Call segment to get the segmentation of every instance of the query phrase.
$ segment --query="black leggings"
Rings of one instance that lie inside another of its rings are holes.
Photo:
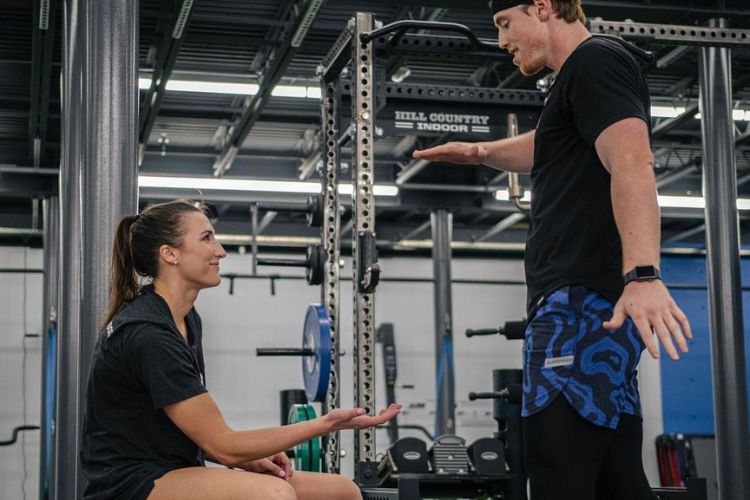
[[[642,422],[640,418],[622,413],[616,430],[597,426],[580,416],[561,394],[555,401],[542,411],[523,420],[523,425],[526,466],[531,488],[531,500],[653,500],[657,498],[651,490],[642,466]]]

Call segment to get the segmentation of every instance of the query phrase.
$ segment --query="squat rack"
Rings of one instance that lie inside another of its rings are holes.
[[[469,102],[502,107],[510,112],[517,111],[529,125],[543,104],[541,92],[471,87],[385,83],[383,74],[376,63],[380,52],[433,52],[458,51],[461,56],[481,58],[507,58],[497,47],[481,41],[465,26],[455,24],[411,21],[394,23],[384,30],[375,30],[374,14],[358,12],[341,34],[318,68],[322,93],[321,137],[323,192],[326,198],[323,230],[324,248],[329,258],[322,295],[330,316],[332,335],[332,359],[338,358],[338,262],[340,254],[340,218],[337,186],[341,146],[351,139],[353,143],[352,181],[352,227],[354,351],[354,405],[366,409],[368,414],[375,414],[375,288],[379,279],[375,233],[375,210],[373,193],[375,129],[376,114],[384,108],[388,98],[413,101]],[[373,429],[354,431],[354,459],[356,480],[363,485],[372,484],[375,478],[375,434]],[[434,120],[432,132],[466,132],[490,139],[494,131],[488,124],[490,117],[474,119],[461,115],[468,122],[459,128],[452,120]],[[417,128],[421,122],[430,124],[432,117],[394,110],[394,135]],[[338,436],[333,436],[324,445],[327,470],[338,471],[340,453]],[[465,37],[404,34],[408,28],[429,28],[461,32]],[[446,210],[439,210],[441,231],[435,246],[449,247],[450,228]],[[338,374],[333,367],[326,408],[337,407],[339,399]],[[342,99],[351,98],[351,126],[342,126]],[[449,288],[436,303],[450,306]],[[436,311],[436,318],[450,317],[450,310]],[[351,78],[347,79],[342,72],[351,61]],[[437,287],[447,288],[446,280],[437,280]],[[395,30],[395,37],[386,37]]]

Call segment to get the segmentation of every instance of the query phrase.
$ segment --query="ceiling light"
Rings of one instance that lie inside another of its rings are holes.
[[[257,94],[260,85],[253,83],[223,82],[192,80],[187,80],[171,79],[167,81],[166,87],[167,91],[188,92],[212,93],[249,96]],[[282,97],[319,99],[321,95],[320,87],[314,86],[289,85],[276,85],[272,92],[272,96]],[[151,78],[139,78],[139,89],[146,90],[150,88],[151,82]]]
[[[705,200],[703,197],[691,196],[665,196],[659,195],[657,198],[660,207],[687,208],[696,208],[705,209]],[[738,198],[736,201],[738,210],[750,210],[750,199],[744,198]]]
[[[695,196],[681,196],[657,195],[658,206],[665,208],[686,208],[705,209],[705,201],[703,197]],[[745,198],[737,199],[737,206],[738,210],[750,210],[750,199]],[[509,196],[506,189],[496,191],[495,198],[500,201],[509,201]],[[530,192],[526,191],[521,201],[531,201]]]
[[[212,191],[210,190],[261,192],[317,194],[321,192],[321,184],[317,182],[286,181],[250,179],[236,179],[224,178],[161,176],[139,175],[139,187],[174,189],[193,189],[201,191]],[[398,196],[398,187],[390,185],[375,185],[372,192],[377,196]],[[343,195],[351,195],[353,185],[341,183],[339,187],[339,193]]]
[[[510,201],[509,193],[506,188],[501,190],[497,190],[495,194],[495,199],[499,201]],[[530,191],[526,189],[520,201],[525,202],[531,202],[531,195]]]

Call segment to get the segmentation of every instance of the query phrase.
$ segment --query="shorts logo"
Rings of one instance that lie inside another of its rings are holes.
[[[545,359],[544,366],[546,368],[550,368],[573,365],[574,361],[574,355],[568,355],[570,356],[565,356],[553,358],[549,358]]]

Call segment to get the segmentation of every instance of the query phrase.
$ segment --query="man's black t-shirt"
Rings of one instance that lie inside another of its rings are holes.
[[[153,487],[153,481],[167,472],[178,468],[204,465],[202,453],[198,446],[176,427],[162,409],[166,406],[206,392],[204,384],[204,364],[201,343],[201,320],[194,308],[185,318],[189,333],[187,343],[177,329],[167,303],[150,286],[120,311],[99,335],[89,375],[81,452],[82,470],[88,480],[83,499],[145,499]]]
[[[595,36],[587,39],[576,48],[562,66],[549,93],[535,133],[534,162],[531,174],[531,220],[525,254],[525,263],[528,292],[528,308],[530,315],[545,295],[566,284],[581,284],[597,291],[615,303],[623,291],[622,248],[613,213],[610,189],[610,175],[603,166],[593,146],[599,134],[612,124],[629,117],[641,118],[650,126],[650,99],[640,60],[645,53],[634,47],[612,38]]]

